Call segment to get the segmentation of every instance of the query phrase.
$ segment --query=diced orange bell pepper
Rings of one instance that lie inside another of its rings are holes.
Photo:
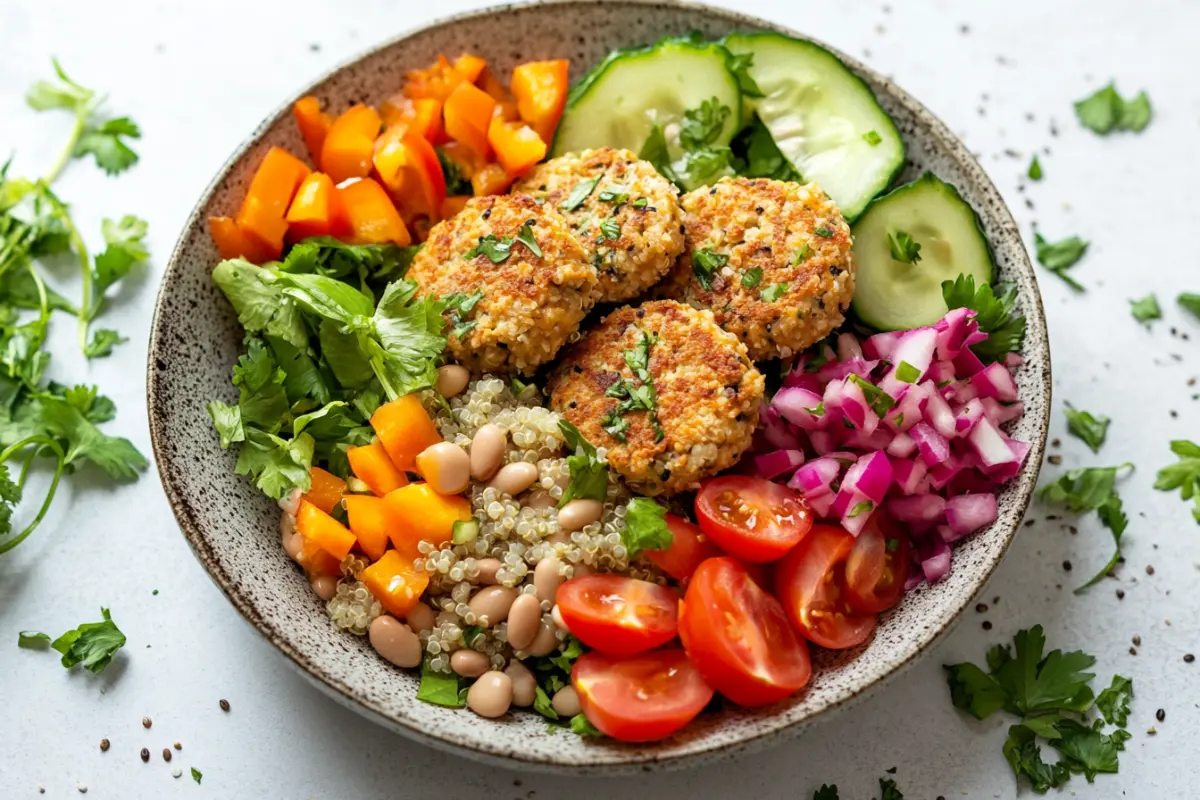
[[[489,128],[488,139],[498,161],[509,175],[523,175],[546,156],[547,146],[532,127],[523,122],[507,122],[498,115],[493,118]]]
[[[490,152],[487,137],[487,132],[496,104],[496,100],[482,90],[469,83],[463,83],[456,87],[446,100],[443,110],[445,130],[448,136],[468,147],[481,158],[488,159]]]
[[[239,228],[235,220],[229,217],[210,217],[208,221],[211,235],[222,259],[244,258],[255,264],[263,264],[276,258],[280,255],[256,237],[247,235]]]
[[[293,105],[293,114],[313,163],[319,164],[324,140],[332,123],[332,119],[329,114],[321,110],[319,100],[312,96],[304,96]]]
[[[350,225],[349,241],[358,244],[372,244],[393,243],[404,247],[411,243],[411,237],[393,202],[381,185],[371,178],[363,178],[339,189],[342,206]]]
[[[355,535],[334,518],[312,503],[302,499],[297,510],[296,528],[304,538],[339,559],[346,558],[356,541]]]
[[[378,560],[360,573],[359,578],[387,612],[399,618],[405,618],[418,603],[429,582],[429,573],[415,568],[413,561],[394,550],[389,550]]]
[[[514,181],[516,176],[507,173],[503,166],[497,163],[489,163],[471,177],[472,188],[475,196],[493,195],[504,193]]]
[[[463,210],[471,196],[459,195],[457,196],[447,196],[443,201],[441,205],[441,219],[448,219],[456,215]]]
[[[406,73],[406,82],[403,90],[405,95],[413,99],[430,98],[444,102],[457,87],[467,81],[460,72],[459,73],[442,54],[430,67],[424,70],[413,70]]]
[[[425,137],[431,144],[438,144],[447,140],[442,125],[442,101],[434,98],[410,98],[401,93],[390,97],[381,104],[380,111],[385,129],[403,124],[411,131]]]
[[[412,483],[388,494],[384,499],[394,525],[389,531],[389,536],[396,549],[402,554],[415,558],[419,556],[418,543],[424,540],[438,546],[451,540],[454,522],[472,519],[471,502],[461,495],[440,495],[426,483]]]
[[[446,185],[440,162],[432,145],[423,137],[409,130],[402,124],[388,129],[377,141],[374,161],[376,170],[387,189],[410,214],[436,217],[440,212],[441,201],[446,196]]]
[[[443,441],[435,425],[415,394],[409,394],[380,406],[370,420],[377,436],[394,464],[401,470],[415,471],[415,456],[432,445]]]
[[[350,231],[349,221],[342,206],[341,196],[330,177],[322,173],[312,173],[302,183],[287,212],[288,235],[293,242],[314,236],[345,237]]]
[[[380,559],[386,550],[388,543],[388,532],[394,524],[382,498],[363,495],[349,495],[344,500],[350,528],[364,553],[373,561]]]
[[[337,183],[356,177],[365,177],[370,173],[375,142],[381,128],[382,122],[379,113],[372,107],[359,104],[351,107],[336,118],[330,127],[323,143],[320,161],[321,169]]]
[[[331,514],[333,510],[342,500],[347,488],[346,482],[339,477],[319,467],[310,467],[310,489],[302,498],[327,514]]]
[[[295,560],[303,568],[308,575],[315,576],[326,575],[335,577],[340,575],[340,560],[317,545],[312,540],[304,539],[300,552]]]
[[[408,484],[408,480],[404,472],[395,466],[381,442],[377,440],[368,445],[348,448],[347,455],[351,469],[357,478],[365,482],[374,494],[381,497],[394,490]]]
[[[551,61],[529,62],[518,66],[514,69],[511,84],[512,92],[516,99],[521,118],[532,126],[542,139],[548,143],[552,140],[555,130],[563,112],[569,87],[569,61],[560,59]]]
[[[475,83],[485,71],[487,67],[486,61],[480,57],[466,53],[462,53],[453,63],[454,70],[460,74],[468,82]]]
[[[254,175],[236,218],[238,228],[245,234],[255,236],[274,252],[281,252],[287,225],[285,218],[288,208],[298,188],[311,171],[305,164],[282,148],[272,147],[267,153]]]

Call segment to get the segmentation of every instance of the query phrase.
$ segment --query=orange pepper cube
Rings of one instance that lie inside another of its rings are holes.
[[[415,394],[409,394],[380,406],[369,421],[394,464],[400,469],[406,471],[415,471],[415,457],[428,447],[442,441],[435,425]]]
[[[494,195],[504,193],[514,181],[516,176],[509,174],[499,163],[490,163],[472,175],[471,180],[473,191],[476,196]]]
[[[514,69],[510,86],[522,120],[528,122],[545,142],[550,142],[564,109],[569,86],[569,62],[565,59],[521,64]]]
[[[287,212],[288,235],[294,242],[314,236],[326,236],[341,237],[349,233],[349,222],[342,207],[340,195],[329,176],[322,173],[312,173],[302,183]]]
[[[334,518],[312,503],[302,499],[297,510],[296,528],[305,539],[340,560],[349,554],[356,541],[354,534]]]
[[[381,128],[382,122],[379,113],[369,106],[360,104],[351,107],[336,118],[329,129],[322,146],[320,162],[322,171],[328,174],[337,184],[351,178],[364,178],[370,173],[375,142]]]
[[[484,72],[486,68],[486,61],[479,57],[468,53],[464,53],[457,58],[453,63],[453,69],[461,75],[465,80],[473,83],[477,81]]]
[[[404,247],[411,243],[411,236],[395,205],[382,186],[372,178],[365,178],[339,188],[341,204],[350,226],[349,241],[358,244],[381,244],[392,243]]]
[[[305,539],[296,560],[308,576],[340,576],[340,560],[315,544],[311,540]]]
[[[244,234],[254,236],[276,254],[282,252],[283,238],[287,228],[285,217],[289,206],[300,185],[310,173],[309,168],[297,158],[281,148],[272,147],[267,153],[254,175],[236,218],[238,227]]]
[[[349,495],[344,500],[350,529],[355,535],[362,550],[373,561],[380,559],[385,553],[388,543],[388,533],[392,526],[391,517],[382,498],[363,495]]]
[[[311,467],[310,472],[311,483],[309,491],[303,495],[303,499],[314,505],[329,515],[342,500],[347,488],[346,482],[337,476],[319,467]]]
[[[378,560],[360,573],[359,578],[387,612],[399,618],[405,618],[416,605],[429,582],[429,574],[423,570],[419,571],[415,568],[413,561],[394,550],[389,550]]]
[[[487,138],[488,130],[497,101],[484,91],[469,83],[462,83],[456,87],[446,100],[443,111],[445,130],[448,136],[464,145],[481,158],[488,158],[490,150]]]
[[[263,264],[279,257],[281,251],[277,252],[257,238],[243,232],[234,219],[229,217],[210,217],[208,221],[210,233],[217,247],[221,259],[244,258],[255,264]]]
[[[414,483],[389,493],[384,499],[394,524],[389,533],[392,542],[398,551],[412,558],[419,557],[418,542],[427,541],[439,547],[451,539],[454,523],[472,519],[471,504],[465,497],[457,495],[446,496],[438,494],[427,483]]]
[[[332,124],[332,120],[328,113],[321,110],[318,98],[311,96],[304,96],[293,105],[293,114],[305,143],[311,159],[314,164],[319,163],[323,144],[329,128]]]
[[[406,474],[396,467],[381,443],[377,440],[368,445],[348,448],[347,455],[350,466],[356,477],[365,482],[376,496],[382,497],[388,493],[409,483]]]
[[[509,175],[522,175],[545,157],[547,150],[547,145],[533,128],[522,122],[509,122],[497,115],[492,120],[489,128],[488,139],[498,161]]]

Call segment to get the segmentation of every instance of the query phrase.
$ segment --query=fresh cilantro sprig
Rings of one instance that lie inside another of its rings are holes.
[[[1074,236],[1055,242],[1048,241],[1039,232],[1035,232],[1036,260],[1077,292],[1085,292],[1085,287],[1066,272],[1079,261],[1090,244]]]
[[[1173,440],[1170,444],[1171,451],[1178,457],[1178,461],[1159,470],[1156,477],[1154,488],[1161,491],[1173,491],[1178,488],[1182,501],[1194,500],[1193,517],[1200,524],[1200,446],[1188,440]]]
[[[607,495],[608,479],[608,469],[606,464],[599,459],[597,449],[585,438],[575,425],[564,419],[559,421],[559,427],[568,449],[572,454],[566,457],[571,481],[560,500],[559,507],[565,506],[571,499],[578,498],[599,500],[603,501]]]
[[[1139,300],[1130,300],[1131,312],[1132,316],[1139,322],[1147,322],[1162,318],[1162,313],[1159,304],[1155,295],[1152,293]]]
[[[543,257],[543,252],[537,242],[533,232],[533,221],[528,221],[521,226],[516,237],[497,237],[494,233],[479,237],[476,246],[465,254],[465,258],[471,259],[481,255],[485,256],[494,264],[504,263],[510,256],[516,243],[523,244],[533,255],[539,258]]]
[[[563,202],[558,206],[564,211],[573,211],[579,208],[591,194],[601,178],[597,177],[583,179],[576,184]]]
[[[61,664],[68,669],[80,664],[90,672],[98,674],[104,671],[115,655],[126,643],[126,637],[112,620],[109,609],[101,608],[103,621],[83,624],[66,632],[51,642],[49,636],[43,633],[27,631],[20,633],[18,643],[20,647],[43,649],[47,644],[62,655]]]
[[[1083,441],[1094,453],[1098,453],[1106,438],[1107,431],[1111,421],[1109,417],[1102,415],[1095,416],[1089,412],[1076,409],[1068,403],[1063,407],[1067,419],[1068,433]]]
[[[1112,467],[1099,467],[1083,468],[1070,471],[1039,490],[1039,495],[1045,502],[1065,505],[1071,512],[1080,513],[1095,510],[1102,524],[1108,528],[1114,539],[1115,551],[1109,562],[1087,582],[1076,589],[1075,593],[1080,593],[1099,582],[1119,563],[1121,556],[1121,539],[1128,525],[1128,518],[1124,512],[1122,501],[1114,486],[1119,472],[1134,465],[1126,463]]]
[[[1016,312],[1016,300],[1017,294],[1015,285],[1004,283],[993,286],[985,282],[977,287],[973,276],[961,274],[953,281],[942,282],[943,297],[949,309],[968,308],[976,312],[976,321],[981,331],[988,334],[987,339],[972,346],[972,350],[984,361],[997,361],[1010,352],[1019,352],[1023,346],[1026,330],[1026,318]]]
[[[639,411],[648,412],[655,435],[655,442],[661,441],[665,435],[657,415],[657,397],[652,377],[649,370],[651,350],[658,340],[656,335],[643,330],[638,332],[638,337],[634,347],[622,351],[623,358],[637,380],[620,377],[606,390],[605,395],[619,400],[619,404],[602,419],[601,424],[605,431],[619,441],[624,442],[629,425],[625,415],[630,412]]]
[[[713,96],[698,106],[684,111],[679,127],[678,141],[669,143],[662,127],[655,124],[639,152],[639,158],[649,162],[663,175],[687,191],[709,184],[724,176],[733,174],[733,153],[730,147],[716,144],[732,111]]]
[[[1111,82],[1098,91],[1074,104],[1076,115],[1082,125],[1097,134],[1106,135],[1114,130],[1140,132],[1149,124],[1152,116],[1152,109],[1147,93],[1142,91],[1131,100],[1126,100],[1116,91],[1114,83]]]
[[[1185,293],[1177,295],[1177,303],[1191,314],[1200,320],[1200,294],[1194,293]]]
[[[696,280],[705,291],[712,291],[713,281],[717,271],[728,263],[730,257],[726,254],[718,253],[709,248],[703,248],[692,252],[691,257],[693,274]]]
[[[749,70],[753,65],[753,53],[744,53],[742,54],[731,54],[727,59],[727,68],[737,81],[742,94],[747,97],[756,98],[762,98],[764,94],[756,82],[750,74]]]
[[[837,784],[832,785],[824,784],[819,788],[813,792],[812,800],[840,800]]]
[[[666,509],[652,499],[644,497],[635,497],[629,502],[625,519],[625,527],[621,534],[622,542],[626,548],[630,559],[635,558],[645,550],[665,550],[670,548],[673,542],[673,536],[666,523]]]
[[[768,130],[756,114],[747,126],[740,131],[731,144],[733,154],[732,165],[738,175],[751,178],[765,177],[783,181],[802,182],[802,176],[783,155]]]

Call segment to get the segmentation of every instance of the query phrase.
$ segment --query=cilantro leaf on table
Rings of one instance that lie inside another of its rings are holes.
[[[951,692],[952,702],[954,706],[970,713],[978,719],[983,720],[1006,705],[1008,696],[1004,689],[999,685],[994,677],[972,663],[966,662],[958,664],[943,666]]]
[[[141,139],[140,127],[127,116],[102,121],[86,127],[81,134],[73,154],[75,158],[82,158],[88,155],[94,156],[97,165],[109,175],[116,175],[133,166],[138,160],[138,154],[127,145],[126,139]]]
[[[833,785],[823,784],[820,788],[814,791],[812,800],[840,800],[837,785]]]
[[[1173,440],[1170,444],[1171,451],[1180,459],[1175,463],[1162,468],[1157,474],[1154,488],[1161,491],[1180,490],[1181,499],[1185,501],[1194,500],[1193,517],[1200,524],[1200,446],[1188,440]]]
[[[621,537],[631,559],[635,558],[645,550],[665,550],[671,547],[673,536],[666,523],[666,509],[652,499],[644,497],[635,497],[629,502],[625,519],[626,524]]]
[[[25,649],[47,649],[50,645],[51,641],[51,637],[47,634],[35,631],[20,631],[18,635],[18,647]]]
[[[1093,704],[1094,696],[1088,684],[1095,674],[1083,671],[1094,665],[1095,658],[1080,651],[1064,653],[1060,650],[1053,650],[1043,658],[1045,639],[1042,627],[1038,625],[1030,629],[1018,632],[1014,638],[1014,657],[1000,666],[995,675],[997,682],[1009,697],[1008,711],[1023,715],[1065,709],[1081,712],[1087,710]]]
[[[1036,253],[1038,262],[1065,282],[1074,290],[1080,292],[1085,291],[1085,287],[1068,274],[1067,270],[1077,263],[1087,250],[1089,243],[1074,236],[1055,242],[1048,241],[1040,233],[1035,232]]]
[[[1114,130],[1140,132],[1149,124],[1152,114],[1150,102],[1146,92],[1142,91],[1131,100],[1126,100],[1116,91],[1114,83],[1111,82],[1083,100],[1077,101],[1074,105],[1077,118],[1083,126],[1101,135],[1106,135]]]
[[[1036,154],[1032,158],[1027,171],[1027,175],[1031,181],[1040,181],[1043,177],[1043,169]]]
[[[109,609],[102,608],[103,622],[87,623],[67,632],[52,642],[51,647],[62,654],[61,664],[68,669],[81,663],[85,669],[97,674],[103,672],[119,649],[125,645],[126,637],[112,621]]]
[[[203,775],[202,772],[194,767],[190,767],[190,773],[194,781],[199,785],[201,784]]]
[[[1097,730],[1066,717],[1054,724],[1060,737],[1049,740],[1050,746],[1059,751],[1063,764],[1074,773],[1082,773],[1090,784],[1098,773],[1116,773],[1118,769],[1117,745],[1110,736],[1102,734]]]
[[[961,274],[953,281],[943,281],[942,286],[943,297],[948,309],[968,308],[976,312],[976,321],[981,331],[988,334],[987,339],[972,346],[972,350],[984,361],[996,361],[1011,352],[1019,352],[1023,346],[1026,330],[1026,318],[1015,311],[1017,293],[1015,285],[1008,283],[1001,283],[994,286],[985,282],[976,287],[974,276]]]
[[[1097,697],[1096,706],[1106,722],[1124,728],[1127,724],[1130,711],[1129,703],[1133,696],[1133,687],[1131,679],[1118,675],[1114,675],[1110,686],[1102,691]]]
[[[1180,293],[1177,298],[1177,303],[1195,317],[1200,318],[1200,294],[1192,293]]]
[[[904,800],[904,797],[893,779],[889,779],[879,778],[880,796],[879,800]]]
[[[1065,764],[1046,765],[1041,756],[1041,749],[1036,740],[1036,734],[1025,725],[1012,725],[1002,751],[1017,778],[1025,777],[1030,783],[1036,793],[1043,794],[1052,788],[1058,788],[1070,779],[1070,771]]]
[[[102,232],[107,248],[94,257],[93,282],[95,296],[92,300],[92,307],[86,310],[91,319],[97,315],[102,304],[105,291],[117,282],[128,275],[132,268],[150,257],[144,241],[149,229],[147,223],[133,215],[126,215],[119,221],[105,218],[102,223]]]
[[[597,448],[585,439],[576,426],[565,419],[561,419],[558,424],[570,454],[567,459],[570,476],[570,482],[559,503],[560,508],[572,499],[578,498],[599,500],[603,501],[607,495],[608,479],[608,466],[599,460]]]
[[[1155,295],[1152,293],[1139,300],[1130,300],[1131,310],[1132,315],[1138,322],[1147,322],[1153,320],[1160,319],[1162,315],[1159,304]]]
[[[1111,421],[1108,417],[1103,415],[1095,416],[1089,412],[1075,409],[1069,404],[1065,404],[1064,410],[1068,424],[1068,432],[1085,443],[1093,452],[1097,453],[1105,440],[1107,431]]]
[[[128,341],[127,337],[122,336],[119,332],[111,329],[98,329],[92,332],[92,337],[84,348],[84,356],[90,359],[105,357],[111,355],[114,347]]]
[[[1040,498],[1048,503],[1064,504],[1072,511],[1077,513],[1099,509],[1114,493],[1115,480],[1120,470],[1134,467],[1130,462],[1116,466],[1110,467],[1094,467],[1071,470],[1053,482],[1042,487],[1038,492]]]

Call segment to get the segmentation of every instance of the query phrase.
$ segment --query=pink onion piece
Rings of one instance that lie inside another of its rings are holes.
[[[949,573],[951,565],[951,551],[949,545],[937,537],[921,554],[921,569],[926,580],[931,584],[938,582]]]
[[[939,491],[943,489],[958,475],[966,468],[958,459],[952,456],[949,460],[930,467],[929,472],[929,477],[932,489]]]
[[[832,493],[814,498],[806,498],[816,517],[820,519],[826,519],[831,517],[831,510],[836,498],[836,494]]]
[[[930,368],[927,376],[927,380],[937,386],[941,386],[945,384],[952,383],[956,378],[954,364],[950,361],[936,361]]]
[[[944,519],[944,512],[947,501],[941,496],[934,494],[920,494],[911,496],[895,498],[888,500],[885,507],[897,521],[912,523],[932,523],[939,522]]]
[[[837,450],[840,446],[833,433],[827,430],[817,430],[808,432],[809,441],[815,452],[819,455],[824,455]]]
[[[783,418],[805,430],[815,430],[826,426],[827,415],[823,412],[818,415],[809,410],[820,409],[823,401],[822,395],[807,388],[795,387],[783,387],[774,395],[771,405]]]
[[[978,455],[982,466],[986,469],[1018,461],[1017,455],[1009,445],[1007,439],[991,421],[984,417],[977,422],[968,435],[967,439]]]
[[[986,407],[983,401],[972,399],[955,412],[955,435],[960,437],[966,436],[978,421],[986,412]]]
[[[998,506],[995,494],[963,494],[946,501],[945,510],[946,521],[955,538],[946,541],[954,541],[994,522],[998,515]]]
[[[862,360],[863,356],[863,352],[858,340],[852,333],[844,332],[838,336],[837,343],[837,349],[838,359],[841,361]]]
[[[925,385],[928,396],[923,412],[923,416],[936,431],[944,437],[951,438],[957,434],[955,416],[949,404],[934,387]]]
[[[842,412],[846,419],[858,430],[868,436],[874,432],[879,424],[879,417],[871,408],[862,389],[857,383],[847,380],[842,387],[840,400]]]
[[[912,495],[918,493],[919,488],[927,473],[927,468],[922,460],[916,459],[903,458],[903,459],[892,459],[893,473],[893,478],[899,491],[905,495]]]
[[[863,356],[868,359],[890,360],[895,347],[904,333],[897,331],[889,331],[875,334],[867,339],[863,345]]]
[[[953,360],[957,376],[965,379],[969,378],[985,368],[983,363],[974,352],[968,348],[960,351]]]
[[[832,485],[842,470],[842,465],[835,458],[827,457],[822,457],[806,462],[798,468],[788,483],[789,487],[802,493],[811,503],[814,499],[833,494]]]
[[[937,340],[937,331],[933,328],[917,328],[905,333],[895,347],[891,357],[893,366],[879,384],[882,389],[890,394],[903,382],[895,375],[901,363],[907,363],[918,371],[918,380],[924,377],[932,362]]]
[[[860,358],[847,361],[839,362],[830,362],[819,369],[816,374],[820,381],[826,382],[845,378],[852,374],[867,378],[878,364],[878,361],[865,361]]]
[[[990,397],[1005,402],[1014,402],[1018,399],[1016,383],[1007,367],[997,361],[971,376],[970,381],[977,391],[980,397]]]
[[[938,331],[937,340],[937,358],[945,360],[953,359],[963,349],[966,338],[978,330],[978,326],[974,319],[975,312],[966,308],[959,308],[949,311],[934,327]]]
[[[947,460],[950,456],[949,442],[926,423],[922,422],[912,427],[909,433],[916,443],[921,457],[928,466],[932,467]]]
[[[771,480],[784,474],[792,472],[804,463],[804,454],[800,450],[782,449],[759,455],[755,457],[755,466],[758,473],[761,477]]]
[[[983,467],[989,478],[1002,483],[1011,479],[1018,474],[1031,447],[1028,443],[1005,437],[1007,443],[1014,455],[1014,460],[993,468]]]
[[[856,450],[869,451],[885,450],[891,441],[892,436],[884,426],[878,426],[875,431],[868,435],[857,429],[844,431],[847,435],[843,438],[843,445]]]
[[[1016,369],[1024,364],[1024,360],[1022,356],[1016,353],[1009,353],[1004,357],[1003,362],[1005,366],[1011,369]]]
[[[842,489],[855,492],[876,504],[882,503],[893,479],[893,470],[890,462],[885,454],[878,451],[861,456],[848,470],[842,482]]]
[[[980,401],[985,415],[997,426],[1012,420],[1020,418],[1024,413],[1024,404],[1019,400],[1013,403],[1003,404],[990,397],[985,397]]]
[[[892,439],[886,448],[886,452],[890,455],[898,458],[905,459],[913,455],[917,449],[915,441],[907,433],[899,432]]]
[[[921,420],[924,406],[928,398],[928,394],[925,389],[918,385],[906,386],[902,395],[895,406],[885,414],[885,425],[894,432],[904,432],[908,431]]]

